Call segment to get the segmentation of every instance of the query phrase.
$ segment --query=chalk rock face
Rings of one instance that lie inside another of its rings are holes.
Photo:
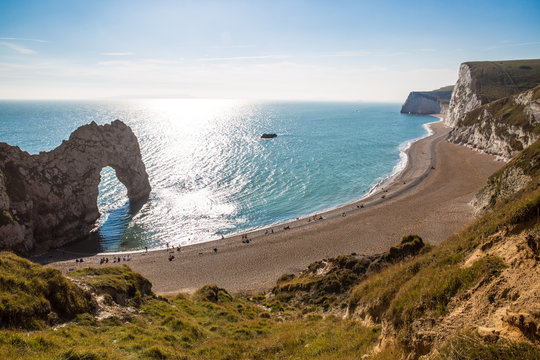
[[[126,186],[130,203],[137,203],[148,199],[151,188],[145,166],[142,160],[138,140],[130,128],[121,121],[117,120],[107,125],[98,125],[94,122],[79,128],[71,134],[70,138],[54,150],[36,155],[31,155],[17,147],[11,146],[5,143],[0,143],[0,249],[7,249],[22,253],[46,250],[86,236],[95,228],[95,222],[100,216],[97,204],[101,170],[108,165],[115,169],[118,180]]]
[[[449,135],[449,141],[476,149],[486,153],[495,155],[504,160],[509,160],[520,151],[534,143],[540,136],[540,85],[519,94],[494,101],[480,107],[461,116],[454,124],[454,128]]]
[[[438,114],[441,110],[441,106],[438,100],[430,97],[426,96],[419,92],[411,92],[408,97],[400,112],[402,113],[419,114]]]
[[[402,113],[419,115],[444,113],[448,107],[448,106],[452,93],[453,86],[448,86],[443,88],[431,91],[417,91],[411,92],[402,107],[400,112]]]
[[[469,64],[463,63],[460,67],[458,78],[458,80],[454,88],[448,109],[444,121],[445,124],[451,127],[456,126],[457,121],[468,112],[481,106],[482,102],[479,96],[473,91],[471,71]]]
[[[468,62],[461,64],[458,76],[458,80],[454,88],[445,120],[446,125],[452,127],[456,126],[457,122],[467,113],[478,108],[483,105],[497,100],[518,94],[535,87],[540,84],[540,59],[530,59],[528,60],[494,61],[484,61]]]

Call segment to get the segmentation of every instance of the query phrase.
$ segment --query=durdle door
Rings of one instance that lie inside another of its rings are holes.
[[[25,254],[37,250],[41,251],[64,244],[88,235],[95,226],[96,221],[100,216],[97,204],[98,188],[101,179],[100,172],[104,167],[109,166],[115,169],[118,180],[126,186],[131,205],[148,199],[151,189],[147,172],[141,156],[138,140],[130,127],[117,119],[110,124],[98,125],[94,122],[80,127],[71,134],[70,138],[54,150],[36,155],[31,155],[17,147],[0,142],[0,249],[10,250]]]

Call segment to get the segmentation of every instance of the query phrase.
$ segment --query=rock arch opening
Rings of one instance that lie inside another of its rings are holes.
[[[97,221],[99,239],[101,250],[114,250],[123,237],[128,226],[132,218],[132,214],[130,211],[130,203],[127,194],[127,189],[123,183],[119,181],[113,168],[107,166],[102,169],[100,173],[101,179],[98,188],[98,197],[97,201],[100,217]]]

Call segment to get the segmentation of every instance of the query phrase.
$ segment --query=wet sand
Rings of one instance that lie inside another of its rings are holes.
[[[370,197],[316,216],[316,220],[306,218],[293,221],[286,224],[248,233],[249,243],[243,243],[240,235],[220,240],[184,247],[178,252],[174,250],[174,260],[168,261],[168,250],[158,250],[141,253],[131,252],[131,261],[122,263],[139,272],[153,283],[153,290],[158,293],[192,292],[204,284],[214,283],[233,292],[263,291],[271,288],[282,274],[299,272],[312,262],[349,253],[370,254],[382,252],[399,241],[402,236],[409,234],[417,234],[432,245],[439,243],[474,220],[472,208],[469,203],[475,193],[486,184],[487,177],[503,165],[492,156],[480,153],[459,145],[451,144],[445,140],[450,129],[445,127],[441,121],[430,125],[434,133],[430,136],[414,143],[408,151],[409,158],[406,168],[396,176],[380,186]],[[88,256],[53,251],[32,259],[65,271],[82,266],[99,266],[99,258],[106,256],[111,260],[113,255],[100,255]],[[75,256],[84,257],[84,263],[75,263]]]

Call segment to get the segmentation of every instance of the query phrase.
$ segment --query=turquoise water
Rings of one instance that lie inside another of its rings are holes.
[[[427,135],[424,125],[435,118],[399,114],[399,104],[285,102],[281,103],[247,102],[230,100],[183,100],[146,100],[115,102],[42,102],[0,101],[0,141],[15,145],[31,153],[52,150],[78,126],[94,121],[101,124],[119,119],[130,125],[138,138],[153,190],[149,201],[135,214],[130,214],[125,188],[116,178],[113,169],[103,168],[98,203],[102,215],[97,238],[83,242],[78,246],[100,251],[113,251],[160,247],[167,243],[184,245],[212,240],[227,235],[286,221],[341,205],[362,197],[377,183],[403,166],[403,150],[409,141]],[[278,138],[262,141],[260,134],[277,132]]]

